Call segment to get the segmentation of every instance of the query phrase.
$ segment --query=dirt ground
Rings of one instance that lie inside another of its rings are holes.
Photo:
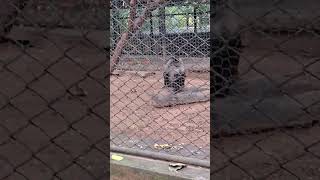
[[[310,34],[304,34],[299,36],[291,35],[276,35],[270,36],[248,33],[243,36],[244,48],[241,53],[241,58],[239,67],[240,79],[234,87],[236,94],[224,99],[216,100],[214,112],[219,115],[213,119],[214,127],[217,133],[227,131],[231,133],[272,128],[289,125],[299,125],[313,122],[320,115],[317,103],[320,99],[319,66],[317,59],[320,54],[314,47],[320,46],[319,40]],[[197,153],[198,146],[209,150],[210,125],[209,118],[209,103],[199,103],[160,109],[150,106],[151,97],[162,87],[162,81],[161,72],[155,71],[164,63],[152,60],[142,65],[133,64],[131,68],[125,60],[123,67],[127,70],[140,70],[142,66],[146,71],[158,73],[145,78],[127,73],[123,73],[119,76],[112,76],[111,81],[111,97],[112,109],[111,136],[116,139],[112,142],[118,145],[148,149],[154,150],[153,145],[160,142],[176,145],[184,143],[183,147],[192,146],[183,152],[179,151],[178,154],[191,155],[189,151]],[[188,77],[188,86],[209,86],[209,73],[190,73]],[[196,70],[207,70],[209,64],[206,60],[199,65],[193,58],[184,60],[188,69],[192,69],[192,65],[198,65]],[[208,151],[201,150],[198,157],[208,157]],[[254,109],[252,104],[257,105]]]
[[[215,101],[216,108],[214,109],[216,116],[215,124],[216,132],[225,131],[234,133],[246,131],[258,131],[264,129],[273,129],[278,127],[295,126],[299,126],[318,121],[320,113],[319,107],[320,95],[319,51],[314,48],[320,46],[320,40],[311,34],[289,35],[260,36],[256,34],[248,34],[243,37],[245,48],[242,50],[240,62],[240,80],[233,86],[234,95],[224,99],[219,99]]]
[[[184,148],[175,152],[187,155],[195,155],[204,157],[208,155],[210,138],[209,134],[210,128],[210,115],[209,102],[199,103],[162,108],[156,108],[151,105],[151,100],[152,96],[156,95],[163,86],[161,73],[157,72],[156,74],[145,78],[138,75],[133,75],[129,73],[124,73],[118,76],[111,76],[111,130],[112,144],[123,146],[133,146],[136,142],[141,149],[148,148],[147,145],[153,147],[154,144],[171,144],[174,146],[180,146]],[[187,86],[205,87],[209,88],[208,73],[196,78],[197,74],[191,75],[187,78],[186,82]],[[121,136],[131,137],[127,141],[120,139]],[[132,142],[130,145],[130,139]]]
[[[16,39],[28,39],[33,47],[23,49],[11,43],[1,43],[0,48],[0,95],[0,175],[0,179],[81,179],[99,179],[106,175],[109,151],[103,145],[110,143],[105,139],[107,135],[106,122],[106,103],[100,104],[106,101],[106,89],[103,85],[105,73],[105,53],[102,49],[105,45],[105,32],[99,31],[93,31],[86,36],[94,42],[95,46],[83,37],[79,31],[63,29],[56,29],[42,34],[34,29],[18,27],[9,35]],[[75,85],[87,92],[87,96],[79,98],[71,97],[70,93],[75,92]],[[97,114],[87,112],[89,107]]]
[[[48,68],[50,74],[38,65],[40,63],[46,66],[64,56],[67,48],[74,47],[67,54],[75,61],[79,62],[88,70],[105,61],[105,54],[88,45],[87,41],[78,48],[80,37],[60,36],[66,32],[48,38],[55,41],[61,49],[56,48],[50,41],[42,38],[36,33],[16,35],[17,38],[31,37],[31,41],[36,46],[27,50],[28,53],[37,58],[39,62],[22,55],[26,53],[13,46],[4,45],[0,47],[0,56],[1,64],[11,63],[2,67],[1,76],[1,93],[11,98],[12,105],[6,107],[7,99],[1,96],[1,138],[0,153],[7,161],[1,160],[1,178],[6,176],[13,179],[24,179],[19,173],[23,174],[29,179],[50,179],[54,173],[63,179],[72,179],[69,174],[80,174],[81,178],[87,176],[89,171],[94,175],[101,175],[105,173],[106,158],[109,153],[104,120],[94,115],[79,120],[82,116],[86,116],[87,107],[72,98],[65,98],[66,89],[61,84],[77,82],[89,92],[88,98],[81,99],[89,105],[93,105],[99,102],[106,89],[92,81],[82,81],[75,64],[66,63],[54,69]],[[158,151],[153,148],[155,143],[161,144],[172,143],[175,149],[166,150],[178,155],[208,159],[210,137],[209,102],[192,104],[160,109],[150,106],[150,99],[162,86],[161,72],[144,78],[127,72],[111,78],[111,144],[116,145]],[[243,96],[255,98],[249,99],[226,99],[220,103],[237,105],[233,107],[216,105],[221,114],[235,116],[228,118],[239,119],[238,125],[257,125],[262,124],[259,118],[266,116],[258,113],[249,113],[238,108],[244,105],[238,102],[253,102],[262,94],[261,90],[272,90],[272,84],[261,81],[267,76],[278,82],[288,81],[284,86],[291,98],[295,97],[300,103],[279,98],[281,93],[271,91],[268,101],[260,110],[279,119],[285,119],[289,116],[297,118],[296,110],[306,106],[311,119],[319,119],[319,75],[319,50],[313,47],[319,47],[319,40],[311,36],[293,38],[282,44],[282,52],[273,48],[276,41],[285,40],[277,37],[273,40],[253,37],[248,40],[249,45],[242,54],[240,70],[243,75],[239,86]],[[216,160],[213,166],[215,179],[224,179],[231,171],[235,178],[249,179],[265,177],[271,175],[268,179],[319,179],[319,125],[299,130],[279,131],[250,135],[217,138],[215,146],[211,148],[212,152],[211,157]],[[194,73],[188,75],[187,86],[209,86],[208,73]],[[103,64],[90,74],[98,81],[103,81],[104,73]],[[261,58],[257,66],[263,74],[253,71],[246,73],[249,63]],[[106,117],[104,106],[97,104],[93,110],[102,117]],[[62,97],[49,109],[44,99],[49,101],[58,97]],[[291,77],[303,69],[310,71],[288,82]],[[105,35],[91,35],[102,47],[105,41],[99,39]],[[42,98],[26,89],[26,84],[44,97]],[[240,118],[236,112],[240,112],[246,119]],[[290,104],[290,109],[279,112]],[[317,61],[309,66],[304,66],[313,61]],[[48,75],[57,77],[48,79]],[[56,79],[60,79],[64,83],[59,83]],[[57,111],[64,116],[57,116]],[[92,142],[96,145],[92,150]],[[17,74],[20,78],[12,75]]]
[[[213,160],[211,164],[211,178],[217,180],[224,180],[228,179],[233,180],[249,180],[253,179],[274,180],[295,180],[320,179],[320,155],[319,151],[320,145],[320,127],[318,123],[312,127],[297,129],[278,130],[257,134],[246,135],[240,136],[226,137],[215,139],[214,147],[211,147],[211,157]]]

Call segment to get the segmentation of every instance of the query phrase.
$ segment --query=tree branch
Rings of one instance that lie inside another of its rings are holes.
[[[127,42],[129,37],[129,33],[135,33],[143,24],[147,18],[149,13],[157,8],[162,4],[166,2],[168,0],[155,0],[147,5],[146,7],[140,16],[135,19],[134,18],[136,15],[136,0],[131,0],[130,3],[130,13],[128,21],[128,31],[123,33],[121,36],[120,40],[118,42],[111,58],[110,74],[111,73],[112,73],[116,67],[119,62],[122,51],[125,46]]]

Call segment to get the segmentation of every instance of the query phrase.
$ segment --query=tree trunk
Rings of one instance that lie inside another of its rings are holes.
[[[134,19],[134,18],[136,14],[136,0],[131,0],[130,3],[130,13],[128,21],[128,31],[123,33],[119,41],[118,42],[111,58],[110,75],[114,71],[116,67],[119,62],[119,59],[121,55],[122,51],[126,44],[128,40],[130,32],[131,33],[135,33],[143,24],[147,18],[149,13],[160,6],[163,3],[167,1],[165,0],[155,0],[146,5],[146,8],[145,8],[140,16]]]

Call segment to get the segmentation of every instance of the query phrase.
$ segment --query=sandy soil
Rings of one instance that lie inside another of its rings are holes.
[[[119,137],[119,134],[127,136],[132,140],[139,139],[146,144],[152,143],[166,143],[174,145],[189,144],[194,146],[193,149],[198,151],[200,147],[208,147],[209,145],[210,116],[209,102],[199,103],[163,108],[156,108],[151,105],[151,97],[157,94],[163,84],[162,81],[161,73],[157,73],[154,75],[144,78],[138,75],[134,75],[125,73],[118,76],[112,76],[111,81],[111,136],[115,137]],[[209,87],[208,79],[201,78],[193,76],[193,77],[188,78],[186,83],[188,87],[197,86]],[[113,144],[120,145],[126,142],[117,141],[114,138]]]
[[[320,100],[320,88],[317,58],[320,52],[313,48],[320,45],[318,40],[311,35],[291,36],[292,35],[261,36],[257,34],[248,34],[243,37],[245,47],[242,52],[239,69],[241,76],[239,84],[235,87],[239,94],[228,99],[217,101],[217,113],[224,115],[226,119],[215,119],[217,129],[222,128],[232,120],[238,120],[233,123],[235,129],[266,128],[275,127],[273,120],[280,121],[285,124],[295,122],[302,123],[313,119],[320,113],[315,103]],[[111,135],[115,138],[113,144],[134,147],[138,146],[143,149],[150,149],[155,142],[171,143],[176,144],[184,143],[184,147],[194,145],[192,150],[197,151],[198,147],[209,147],[209,124],[209,103],[201,103],[158,109],[150,106],[150,97],[162,87],[162,78],[160,73],[144,78],[125,73],[117,77],[115,76],[111,78],[112,109]],[[209,73],[190,73],[188,77],[188,86],[202,85],[209,86]],[[148,62],[140,66],[153,72],[158,65],[151,63],[149,67]],[[250,104],[262,99],[257,110],[253,111]],[[188,67],[196,63],[195,59],[185,60]],[[300,113],[303,108],[309,108],[309,113],[305,114]],[[200,69],[207,69],[208,63],[204,62]],[[282,92],[274,86],[281,84]],[[202,157],[208,157],[203,152]]]

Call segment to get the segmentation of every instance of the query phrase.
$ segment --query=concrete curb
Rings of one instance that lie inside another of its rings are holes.
[[[155,179],[160,180],[164,179],[177,180],[189,179],[196,180],[210,180],[210,169],[204,168],[188,165],[184,168],[176,172],[169,171],[169,164],[173,162],[157,160],[135,156],[118,153],[111,153],[111,155],[116,154],[122,156],[124,160],[118,161],[114,160],[110,160],[111,168],[110,167],[111,173],[111,179],[128,179],[132,180]]]

